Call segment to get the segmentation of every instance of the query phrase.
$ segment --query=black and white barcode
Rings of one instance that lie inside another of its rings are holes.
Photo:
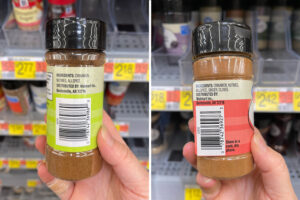
[[[90,138],[90,105],[89,101],[85,102],[72,102],[64,103],[57,101],[57,108],[58,106],[57,115],[57,136],[58,144],[69,146],[84,146],[89,144]]]
[[[202,155],[212,155],[210,156],[219,155],[223,155],[224,153],[225,146],[224,141],[224,113],[223,106],[200,106],[198,110],[197,117],[197,133],[199,137],[198,142],[199,147]]]
[[[20,7],[27,7],[29,5],[28,0],[20,0]]]

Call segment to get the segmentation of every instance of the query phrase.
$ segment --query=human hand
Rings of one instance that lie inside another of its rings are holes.
[[[256,164],[255,170],[246,176],[237,179],[229,180],[216,180],[202,176],[200,173],[197,174],[196,181],[200,186],[206,200],[238,200],[242,199],[253,200],[297,200],[297,198],[291,183],[288,169],[282,156],[278,153],[268,147],[258,130],[256,128],[251,143],[251,149],[255,164]],[[183,155],[196,169],[197,161],[195,153],[195,146],[194,142],[188,142],[183,149]],[[189,122],[189,128],[193,133],[194,127],[192,118]]]
[[[103,166],[99,173],[92,177],[75,182],[62,180],[54,177],[47,170],[45,163],[40,163],[38,167],[38,174],[42,181],[55,193],[63,200],[145,200],[149,198],[149,191],[148,187],[149,175],[147,171],[142,166],[121,137],[115,128],[114,124],[106,112],[104,110],[103,115],[103,125],[98,135],[97,140],[99,150],[103,159]],[[39,136],[36,141],[36,147],[43,155],[45,154],[46,136]]]

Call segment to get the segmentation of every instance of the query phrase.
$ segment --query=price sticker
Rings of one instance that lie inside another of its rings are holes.
[[[294,91],[293,94],[293,105],[294,111],[300,111],[300,91]]]
[[[4,160],[0,159],[0,169],[4,168],[3,167],[3,161]]]
[[[34,135],[46,135],[46,131],[47,129],[46,124],[33,124],[32,129],[33,136]]]
[[[38,184],[38,180],[34,179],[27,179],[27,187],[32,188],[36,187]]]
[[[16,61],[14,62],[15,70],[15,78],[26,79],[30,79],[35,78],[36,68],[36,63],[33,61]]]
[[[166,99],[167,94],[166,96],[166,91],[151,91],[151,109],[154,110],[165,110],[166,108],[166,103],[167,97]]]
[[[192,188],[189,187],[185,188],[185,200],[201,200],[202,196],[202,192],[200,188]]]
[[[114,63],[113,79],[115,80],[119,80],[130,81],[134,79],[135,67],[135,63]]]
[[[191,110],[193,109],[192,98],[192,91],[180,91],[180,110]]]
[[[26,160],[26,169],[36,169],[38,164],[38,160]]]
[[[118,132],[120,131],[120,125],[119,124],[115,124],[115,127]]]
[[[23,135],[24,133],[24,125],[22,124],[9,124],[9,135]]]
[[[12,159],[10,160],[9,160],[8,164],[9,168],[14,169],[20,168],[21,164],[21,161],[20,160]]]
[[[273,91],[268,92],[262,91],[257,91],[255,95],[255,107],[257,111],[278,111],[279,105],[279,92]]]

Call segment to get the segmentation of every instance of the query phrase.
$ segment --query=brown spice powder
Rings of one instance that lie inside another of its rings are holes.
[[[48,170],[52,175],[61,179],[75,181],[84,179],[92,176],[98,173],[102,167],[103,162],[98,148],[94,149],[90,151],[75,153],[66,152],[54,150],[53,148],[46,144],[46,163]],[[46,61],[48,65],[55,66],[57,65],[67,67],[102,67],[105,63],[106,57],[104,53],[100,51],[90,50],[55,50],[46,52]]]

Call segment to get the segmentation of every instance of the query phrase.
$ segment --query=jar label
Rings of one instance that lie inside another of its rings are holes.
[[[197,156],[228,156],[242,154],[250,152],[251,139],[254,131],[253,124],[252,93],[252,88],[253,82],[250,80],[213,80],[211,81],[198,81],[194,82],[193,87],[194,125],[195,123],[194,130],[196,137],[195,141],[196,145],[196,152]]]
[[[180,23],[165,23],[164,25],[163,23],[164,33],[164,43],[168,53],[169,53],[175,56],[181,56],[186,52],[188,44],[189,36],[189,26],[188,24]]]
[[[103,99],[104,71],[104,67],[95,67],[91,66],[83,67],[73,67],[51,66],[47,66],[47,141],[48,145],[57,150],[68,152],[79,152],[88,151],[97,148],[97,142],[96,140],[98,132],[102,124]]]
[[[17,23],[22,26],[35,26],[40,24],[42,16],[42,5],[40,1],[34,1],[30,2],[24,1],[17,2],[19,1],[14,1],[13,4],[14,9],[14,13]]]

